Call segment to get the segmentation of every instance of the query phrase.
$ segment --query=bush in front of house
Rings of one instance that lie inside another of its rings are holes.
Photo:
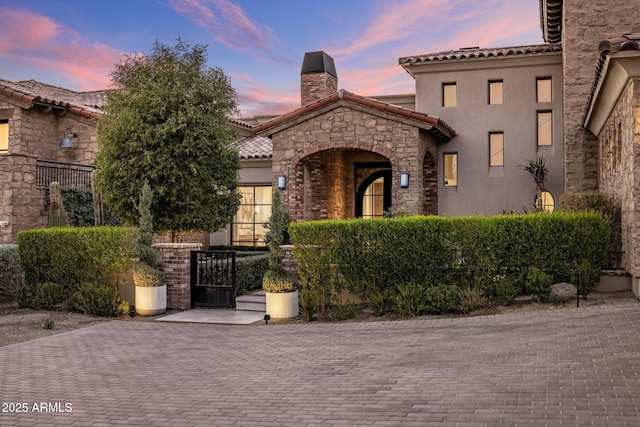
[[[72,227],[56,227],[21,231],[18,235],[18,252],[26,283],[33,284],[49,282],[63,285],[94,281],[101,283],[115,284],[130,266],[133,249],[132,229],[124,227],[103,226],[78,228]]]
[[[130,266],[133,247],[132,228],[105,226],[80,228],[70,227],[56,227],[23,231],[18,234],[18,254],[21,267],[24,273],[24,282],[17,292],[18,303],[23,307],[39,309],[50,309],[62,306],[70,310],[96,315],[113,316],[128,310],[120,299],[117,289],[117,284]]]
[[[594,212],[541,214],[503,215],[489,217],[455,217],[421,216],[371,220],[321,221],[294,223],[289,228],[294,246],[294,253],[303,287],[317,291],[320,299],[324,293],[335,294],[335,283],[363,300],[376,302],[376,312],[384,311],[384,304],[379,296],[387,292],[392,295],[397,311],[399,295],[415,295],[405,287],[418,283],[426,284],[423,292],[436,286],[472,286],[479,295],[498,296],[507,301],[512,301],[518,291],[524,288],[527,270],[533,267],[551,276],[553,282],[570,281],[574,270],[578,264],[598,272],[606,258],[606,249],[609,238],[609,228],[602,216]],[[432,303],[424,302],[428,309],[439,312],[454,311],[455,292],[445,292],[439,287],[432,291],[441,295],[431,298]],[[402,312],[417,313],[426,310],[419,303],[406,301]]]
[[[78,227],[89,227],[94,225],[94,213],[93,198],[90,187],[61,187],[60,189],[64,206],[69,218],[71,225]],[[107,225],[119,225],[120,222],[110,211],[106,210],[105,213],[106,217],[105,220]],[[49,209],[49,189],[45,189],[45,209]]]
[[[11,245],[0,245],[0,302],[15,301],[17,292],[21,285],[22,281],[22,270],[20,266],[17,245],[9,244]]]
[[[261,288],[263,276],[268,269],[270,254],[265,251],[256,255],[242,256],[236,256],[236,291],[239,296]],[[219,274],[227,274],[227,283],[231,283],[231,271],[223,266],[223,260],[216,260],[212,263],[205,263],[200,265],[200,277],[202,283],[210,283],[220,281]]]

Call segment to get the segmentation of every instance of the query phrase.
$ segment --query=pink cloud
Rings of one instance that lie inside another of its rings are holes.
[[[10,8],[0,8],[0,56],[10,60],[19,65],[34,66],[64,78],[76,85],[68,89],[83,90],[97,90],[109,87],[110,81],[109,73],[118,62],[124,53],[101,43],[91,43],[83,39],[78,33],[59,24],[47,17],[33,13],[22,7]]]
[[[252,20],[241,7],[229,0],[170,0],[170,4],[176,11],[206,30],[219,42],[232,49],[243,52],[254,51],[261,55],[265,55],[275,60],[289,62],[274,48],[281,43],[273,34],[272,29],[268,26]]]

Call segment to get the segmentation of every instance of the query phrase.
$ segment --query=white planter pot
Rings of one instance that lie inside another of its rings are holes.
[[[135,306],[136,314],[143,316],[151,316],[161,314],[166,312],[166,292],[167,294],[166,285],[160,285],[162,286],[148,287],[143,287],[135,286]]]
[[[275,293],[265,292],[266,298],[266,312],[272,319],[283,319],[297,317],[299,312],[298,301],[298,290],[291,292]]]

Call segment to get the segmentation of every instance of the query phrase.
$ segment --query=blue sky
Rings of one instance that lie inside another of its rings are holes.
[[[179,37],[192,44],[208,45],[209,65],[223,68],[237,91],[240,109],[243,117],[259,114],[282,114],[299,106],[299,75],[304,52],[323,50],[334,58],[341,88],[364,96],[414,92],[414,81],[398,64],[399,57],[457,49],[470,46],[497,47],[543,43],[539,21],[538,0],[308,0],[75,0],[0,0],[0,78],[13,81],[32,79],[78,91],[107,89],[110,84],[109,73],[125,54],[150,51],[155,39],[170,46]]]

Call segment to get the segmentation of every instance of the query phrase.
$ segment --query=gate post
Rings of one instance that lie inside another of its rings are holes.
[[[157,255],[157,268],[164,272],[164,282],[167,286],[167,308],[171,309],[188,310],[191,306],[190,283],[190,255],[192,250],[197,250],[201,249],[202,243],[158,243],[151,245]]]

